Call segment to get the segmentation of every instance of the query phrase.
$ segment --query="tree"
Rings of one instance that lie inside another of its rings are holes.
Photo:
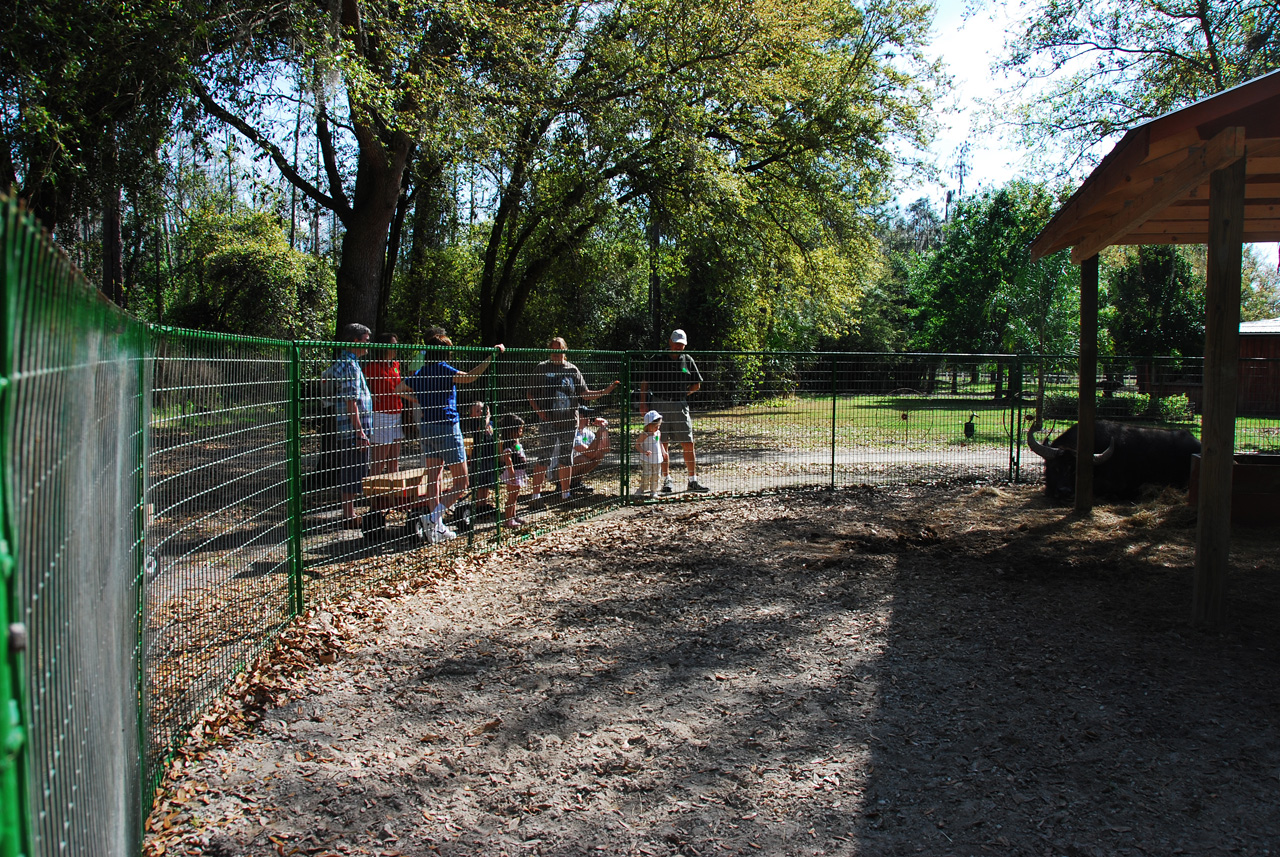
[[[673,3],[599,5],[588,15],[576,6],[543,24],[519,54],[489,68],[485,128],[494,144],[485,167],[496,193],[484,251],[479,291],[481,335],[485,341],[513,336],[536,289],[561,258],[586,242],[601,223],[625,209],[662,212],[667,240],[695,246],[711,232],[726,239],[752,231],[759,257],[777,261],[768,251],[783,244],[806,253],[815,246],[815,230],[848,237],[851,248],[860,244],[847,211],[879,201],[892,166],[888,143],[899,136],[920,140],[928,77],[912,78],[903,68],[927,70],[917,52],[927,24],[924,7],[899,0],[874,0],[860,9],[837,3],[792,4],[765,0],[750,5],[722,0],[691,6]]]
[[[1147,245],[1126,251],[1119,265],[1107,274],[1108,306],[1104,320],[1116,353],[1134,356],[1198,356],[1204,352],[1204,279],[1195,276],[1191,265],[1180,248],[1168,245]]]
[[[244,210],[230,216],[205,203],[192,213],[188,226],[179,240],[191,264],[176,279],[168,315],[173,324],[210,331],[288,339],[326,339],[333,328],[334,286],[332,271],[324,261],[290,248],[283,224],[271,214]]]
[[[1063,252],[1032,263],[1027,246],[1049,219],[1059,200],[1043,185],[1016,180],[998,190],[960,201],[944,230],[942,243],[912,275],[912,289],[918,300],[919,334],[914,346],[927,351],[981,353],[1000,350],[1054,354],[1075,350],[1078,278]]]
[[[1022,78],[1024,99],[1017,119],[1026,140],[1041,151],[1046,136],[1073,155],[1067,167],[1091,163],[1095,146],[1143,122],[1280,67],[1280,6],[1271,0],[1103,0],[1084,4],[1073,0],[1042,0],[1029,15],[1024,29],[1010,36],[1002,68]]]
[[[1275,266],[1260,259],[1254,248],[1248,248],[1243,259],[1241,321],[1253,321],[1271,319],[1280,317],[1280,270]]]
[[[1260,245],[1245,245],[1242,249],[1241,320],[1246,321],[1269,319],[1280,316],[1280,273],[1274,264],[1260,257]],[[1207,282],[1207,249],[1205,245],[1181,245],[1178,252],[1190,266],[1193,281],[1200,284]]]
[[[459,83],[476,74],[488,51],[513,36],[484,16],[492,7],[473,7],[468,3],[428,3],[417,0],[396,4],[343,0],[323,5],[294,1],[273,6],[271,17],[247,29],[214,56],[191,88],[208,115],[234,129],[315,205],[334,214],[345,230],[337,276],[337,325],[355,321],[377,326],[386,268],[388,237],[410,168],[418,160],[431,164],[448,164],[470,119]],[[289,143],[299,109],[311,116],[311,134],[320,153],[320,168],[311,175]],[[503,9],[506,22],[519,21],[522,9]],[[434,170],[419,167],[422,176]]]
[[[172,114],[194,46],[194,35],[209,21],[219,18],[222,3],[189,4],[165,0],[142,0],[125,4],[100,0],[25,0],[13,4],[0,35],[0,187],[25,200],[47,229],[53,232],[91,210],[100,213],[103,240],[101,289],[119,304],[124,302],[122,187],[139,188],[149,180],[156,151],[171,125]]]
[[[867,352],[895,352],[907,349],[916,335],[915,303],[911,290],[912,278],[916,268],[936,250],[942,240],[943,220],[924,197],[909,204],[904,212],[895,207],[878,212],[876,230],[882,262],[874,273],[872,282],[862,295],[848,331],[840,337],[827,340],[822,348]]]

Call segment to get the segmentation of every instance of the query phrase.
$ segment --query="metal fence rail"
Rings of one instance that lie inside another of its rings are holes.
[[[290,549],[293,517],[291,467],[293,346],[288,343],[153,328],[149,371],[153,379],[148,411],[147,493],[145,510],[146,594],[143,634],[148,745],[146,773],[153,779],[166,753],[226,683],[295,614]]]
[[[721,498],[782,488],[1038,479],[1041,461],[1021,456],[1026,431],[1038,418],[1051,433],[1074,421],[1078,385],[1074,357],[1032,359],[1001,355],[691,352],[691,458],[678,437],[679,406],[665,403],[671,489],[641,496],[638,438],[671,354],[570,350],[564,357],[582,373],[589,410],[557,413],[550,384],[564,376],[552,351],[372,345],[362,364],[368,373],[398,371],[413,390],[442,373],[450,378],[468,466],[441,467],[426,436],[455,424],[442,410],[428,424],[416,419],[417,394],[398,401],[406,437],[375,443],[367,480],[344,454],[351,425],[329,379],[343,343],[274,341],[142,326],[103,302],[11,203],[0,210],[0,282],[4,287],[0,389],[3,484],[0,633],[0,855],[137,854],[148,796],[168,755],[203,711],[304,606],[343,597],[396,567],[385,559],[414,550],[444,559],[553,529],[622,504],[691,500],[686,461],[695,465],[697,482]],[[1099,370],[1099,417],[1198,428],[1201,360],[1107,358]],[[1237,449],[1280,451],[1280,361],[1242,361]],[[457,500],[437,528],[431,512],[440,494]],[[509,468],[517,442],[526,464]]]

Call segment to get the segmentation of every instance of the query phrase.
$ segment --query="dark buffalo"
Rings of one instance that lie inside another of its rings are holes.
[[[1202,444],[1186,430],[1170,430],[1101,421],[1095,422],[1094,445],[1094,496],[1118,499],[1136,499],[1143,485],[1168,485],[1185,488],[1189,480],[1192,455],[1200,453]],[[1045,460],[1046,490],[1052,498],[1067,498],[1074,495],[1076,476],[1077,425],[1073,425],[1049,444],[1039,443],[1034,436],[1034,428],[1028,432],[1028,444],[1031,450]]]

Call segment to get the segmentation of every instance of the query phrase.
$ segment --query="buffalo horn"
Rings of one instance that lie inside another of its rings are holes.
[[[1034,427],[1028,430],[1027,440],[1029,448],[1033,452],[1046,461],[1052,460],[1062,454],[1063,450],[1037,441],[1035,437],[1035,431]]]
[[[1095,466],[1102,464],[1109,460],[1115,452],[1115,441],[1113,438],[1107,449],[1101,453],[1094,454],[1093,461]]]

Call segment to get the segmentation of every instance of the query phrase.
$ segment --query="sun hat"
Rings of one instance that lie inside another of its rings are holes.
[[[688,340],[685,331],[682,329],[675,329],[670,336],[670,342],[678,344],[687,344]]]
[[[644,415],[643,424],[646,426],[656,421],[662,421],[662,416],[657,410],[650,410]]]

